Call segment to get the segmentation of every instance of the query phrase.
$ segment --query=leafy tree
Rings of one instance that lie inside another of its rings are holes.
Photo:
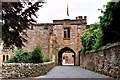
[[[41,5],[45,2],[43,0],[39,0],[39,2],[37,2],[33,3],[28,1],[24,2],[2,2],[2,21],[3,23],[2,30],[3,28],[2,33],[2,39],[4,42],[4,49],[13,49],[14,47],[15,46],[19,48],[22,48],[22,46],[26,46],[24,44],[24,42],[28,41],[22,36],[27,36],[27,33],[26,35],[25,30],[29,29],[30,24],[34,23],[35,21],[33,17],[35,17],[33,16],[37,17],[36,12],[40,9],[38,8],[43,6]]]
[[[103,14],[104,15],[99,17],[100,19],[100,26],[102,27],[103,33],[103,41],[105,46],[107,43],[112,43],[120,41],[120,1],[118,2],[110,2],[105,6],[105,10],[103,11],[102,9],[101,11]]]
[[[86,51],[95,50],[97,49],[103,44],[102,41],[103,34],[100,26],[100,23],[94,23],[96,24],[92,24],[89,29],[86,29],[83,33],[81,37],[82,41],[82,50],[81,48],[82,53],[85,53]]]
[[[95,50],[102,46],[103,45],[105,45],[109,43],[119,42],[120,40],[120,1],[116,2],[108,2],[108,4],[104,6],[105,8],[104,12],[102,9],[101,11],[103,14],[103,16],[98,17],[100,18],[100,22],[99,24],[95,24],[91,25],[91,27],[89,29],[85,30],[85,31],[82,35],[82,46],[83,46],[81,50],[82,53],[85,53],[86,51]]]

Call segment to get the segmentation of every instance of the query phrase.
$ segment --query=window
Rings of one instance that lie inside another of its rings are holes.
[[[9,58],[8,54],[7,56],[6,54],[6,60],[10,59]]]
[[[5,61],[5,55],[3,55],[3,61]]]
[[[65,38],[69,39],[70,37],[70,29],[68,28],[64,28],[64,38]]]
[[[33,30],[33,26],[31,26],[31,30]]]

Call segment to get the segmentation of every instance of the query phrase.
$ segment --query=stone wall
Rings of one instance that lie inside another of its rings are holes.
[[[83,31],[85,29],[88,27],[84,22],[86,21],[86,17],[85,15],[83,19],[82,16],[79,16],[75,19],[69,19],[57,20],[53,20],[53,23],[48,23],[32,24],[34,25],[30,26],[30,29],[25,31],[27,35],[28,36],[24,36],[27,41],[27,42],[24,43],[25,46],[21,47],[25,50],[32,51],[36,46],[40,45],[43,49],[44,57],[49,57],[51,61],[53,57],[54,54],[55,56],[55,61],[58,62],[57,59],[58,61],[58,52],[62,49],[66,47],[68,47],[73,50],[76,54],[75,57],[76,57],[75,61],[77,66],[79,64],[78,59],[79,59],[78,54],[78,53],[81,48],[81,40],[80,38]],[[64,38],[64,30],[65,28],[69,28],[70,32],[70,38]],[[1,61],[3,61],[3,55],[9,55],[9,58],[15,55],[14,54],[11,50],[11,52],[7,51],[9,52],[3,52],[5,53],[0,56]],[[56,44],[58,48],[59,46],[59,48],[56,49]]]
[[[52,46],[56,41],[56,44],[60,45],[59,46],[59,48],[56,52],[55,49],[52,49],[54,55],[55,54],[57,57],[56,56],[57,59],[58,60],[58,52],[65,48],[66,47],[70,48],[71,49],[75,52],[75,65],[78,65],[79,64],[78,59],[79,61],[78,53],[80,50],[82,46],[81,45],[81,36],[82,32],[86,29],[86,25],[84,24],[82,24],[79,22],[72,24],[71,23],[72,20],[59,20],[61,21],[57,20],[54,24],[57,24],[57,25],[54,25],[53,28],[53,37],[52,35],[53,39],[54,40],[51,40],[55,42],[52,42]],[[68,38],[64,38],[64,33],[65,35],[64,30],[66,28],[70,29],[70,37]],[[69,61],[73,60],[72,59],[72,58],[68,60]],[[63,23],[61,25],[59,22]],[[58,26],[58,24],[59,23],[59,24]]]
[[[80,55],[80,66],[87,69],[97,72],[100,72],[102,74],[108,75],[108,76],[116,78],[120,78],[120,43],[114,43],[116,44],[111,44],[113,45],[106,47],[108,48],[103,49],[93,52],[89,52],[88,54],[84,55]]]
[[[11,79],[19,78],[34,77],[35,77],[39,76],[44,75],[49,71],[55,66],[55,63],[53,62],[49,62],[45,63],[34,64],[30,63],[3,63],[2,66],[2,77],[5,78],[13,78]]]
[[[39,45],[43,48],[45,52],[43,53],[49,53],[50,38],[50,34],[52,26],[51,25],[43,24],[45,25],[41,24],[35,24],[37,25],[33,25],[33,29],[31,30],[27,30],[26,34],[27,32],[27,38],[26,36],[27,42],[23,44],[25,44],[25,48],[24,46],[23,49],[31,51],[37,46]]]
[[[65,52],[67,53],[63,53],[62,59],[66,61],[62,63],[69,64],[74,64],[74,59],[73,55],[75,54],[68,52],[69,53]]]

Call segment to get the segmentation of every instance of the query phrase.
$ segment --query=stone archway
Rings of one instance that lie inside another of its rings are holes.
[[[58,53],[58,65],[62,65],[62,56],[64,52],[69,51],[73,53],[74,63],[75,66],[75,55],[76,55],[74,51],[70,48],[69,47],[65,47],[61,49]],[[69,53],[68,52],[68,54],[69,54]]]

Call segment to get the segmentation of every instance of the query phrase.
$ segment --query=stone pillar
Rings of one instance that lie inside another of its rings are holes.
[[[79,54],[80,53],[76,52],[75,59],[75,66],[78,66],[79,64]]]

